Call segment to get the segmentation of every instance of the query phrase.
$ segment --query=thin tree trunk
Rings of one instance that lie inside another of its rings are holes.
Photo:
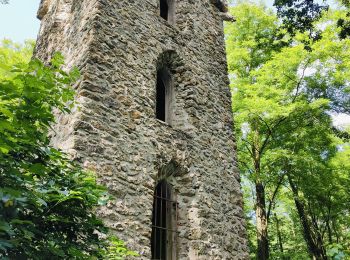
[[[332,210],[330,205],[328,208],[328,216],[326,224],[328,233],[328,239],[330,244],[333,244],[333,234],[331,226],[332,218],[331,214]],[[330,204],[331,206],[331,201]]]
[[[329,243],[332,244],[333,244],[333,241],[332,230],[330,226],[330,220],[328,220],[327,223],[328,237]]]
[[[333,220],[332,222],[332,226],[334,233],[334,234],[336,238],[336,243],[339,243],[340,239],[340,237],[337,229],[336,224]]]
[[[265,189],[263,184],[257,180],[256,185],[256,209],[257,227],[256,225],[257,231],[257,238],[258,246],[257,259],[262,260],[267,260],[269,257],[268,231],[268,229],[266,212],[265,193]]]
[[[304,204],[300,199],[298,193],[298,191],[291,177],[288,174],[288,179],[294,196],[294,200],[297,210],[303,229],[303,234],[309,253],[312,257],[314,259],[320,260],[324,260],[328,259],[326,255],[325,249],[323,243],[322,244],[320,240],[319,242],[319,237],[315,238],[315,235],[313,234],[311,225],[308,219],[307,213],[306,213]]]
[[[275,212],[274,216],[275,214],[276,226],[277,232],[278,244],[281,252],[283,255],[284,250],[283,247],[282,234],[281,236],[280,223],[277,215]]]
[[[255,135],[254,139],[252,146],[252,153],[254,160],[254,165],[256,177],[255,178],[256,200],[256,220],[257,242],[258,246],[257,253],[257,259],[261,260],[265,260],[269,259],[269,251],[268,230],[268,226],[266,209],[265,188],[263,183],[261,179],[261,169],[260,164],[261,154],[259,142],[260,142],[259,134],[257,130],[254,131]]]
[[[284,178],[284,175],[282,175],[279,179],[279,180],[274,191],[272,196],[269,202],[267,213],[267,221],[269,224],[269,219],[271,214],[272,208],[274,204],[274,202],[281,186],[283,182]]]

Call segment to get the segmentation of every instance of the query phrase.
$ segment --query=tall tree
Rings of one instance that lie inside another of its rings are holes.
[[[276,17],[261,6],[248,3],[243,3],[231,9],[232,14],[237,18],[237,22],[233,25],[227,26],[226,31],[229,69],[233,79],[234,105],[234,111],[236,115],[236,129],[239,137],[238,144],[239,161],[255,185],[256,198],[257,234],[258,255],[259,259],[267,259],[269,255],[266,200],[265,199],[264,170],[262,167],[262,161],[268,144],[275,128],[279,125],[283,118],[276,115],[271,118],[272,130],[268,124],[264,125],[265,119],[261,117],[262,111],[267,106],[272,105],[270,112],[274,113],[274,104],[263,97],[257,97],[254,93],[259,90],[262,86],[256,84],[256,73],[264,63],[271,59],[275,50],[279,48],[278,40],[276,34],[278,26]],[[261,125],[265,129],[259,129]]]
[[[269,255],[269,247],[268,224],[272,221],[270,217],[279,191],[283,185],[287,185],[292,191],[297,211],[301,221],[302,230],[310,255],[318,259],[326,259],[325,245],[317,216],[322,213],[309,209],[317,199],[323,197],[316,190],[308,191],[306,183],[311,180],[319,180],[320,186],[325,185],[326,179],[318,176],[327,176],[322,156],[332,145],[326,142],[322,145],[315,144],[313,149],[306,149],[307,142],[300,142],[301,148],[297,151],[309,151],[296,157],[291,156],[281,162],[282,155],[295,154],[294,147],[289,145],[296,138],[312,140],[317,131],[323,129],[323,134],[327,136],[332,128],[330,117],[327,113],[331,110],[344,109],[346,103],[348,56],[348,42],[338,40],[335,20],[327,18],[321,21],[330,23],[323,27],[321,40],[308,42],[309,33],[296,33],[290,45],[281,49],[280,38],[276,36],[276,30],[279,26],[277,19],[261,6],[247,3],[242,3],[233,8],[232,12],[237,18],[237,23],[227,26],[227,44],[229,69],[231,74],[236,133],[238,145],[239,166],[245,177],[254,184],[255,211],[257,242],[257,259],[267,259]],[[297,166],[299,158],[317,158],[314,165],[307,165],[302,167],[312,167],[301,172]],[[303,200],[304,194],[314,195],[315,200]],[[315,179],[301,178],[304,172],[310,173]],[[312,168],[318,166],[319,172]],[[327,137],[320,140],[327,141]],[[309,44],[307,49],[305,43]]]

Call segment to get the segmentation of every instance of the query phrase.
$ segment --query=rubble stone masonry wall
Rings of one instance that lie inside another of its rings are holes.
[[[134,250],[142,254],[138,259],[150,259],[151,224],[154,189],[161,175],[166,172],[175,191],[178,203],[177,238],[177,259],[249,259],[244,223],[238,170],[236,165],[230,93],[224,44],[222,13],[212,0],[176,0],[174,20],[171,24],[159,16],[159,0],[43,0],[37,15],[42,21],[35,55],[47,62],[55,51],[61,51],[66,58],[67,68],[77,66],[81,72],[81,79],[77,85],[77,101],[79,105],[70,115],[58,115],[57,123],[52,138],[53,145],[68,152],[85,167],[96,172],[101,183],[106,185],[115,199],[98,211],[110,228]],[[174,94],[172,126],[155,118],[157,69],[165,63],[172,73]]]

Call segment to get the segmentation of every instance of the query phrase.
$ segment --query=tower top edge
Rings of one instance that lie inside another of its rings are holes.
[[[231,22],[235,21],[235,18],[230,14],[229,13],[229,5],[227,0],[210,0],[211,3],[216,6],[221,13],[222,19],[226,21],[231,21]],[[39,6],[37,14],[37,17],[40,21],[45,16],[49,9],[50,3],[51,5],[52,0],[41,0]]]

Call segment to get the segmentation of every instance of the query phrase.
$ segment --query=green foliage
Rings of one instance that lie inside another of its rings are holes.
[[[287,30],[293,36],[299,32],[308,32],[310,37],[317,39],[320,33],[315,30],[314,23],[316,21],[322,16],[322,12],[328,10],[329,6],[325,1],[321,1],[309,0],[275,0],[274,5],[277,9],[277,14],[282,20],[284,26]]]
[[[327,251],[327,255],[330,259],[335,260],[344,260],[349,258],[350,256],[347,254],[346,254],[344,246],[341,245],[336,243],[337,244],[330,244]]]
[[[44,259],[55,259],[71,257],[82,257],[98,253],[98,237],[95,231],[106,232],[105,228],[100,220],[92,213],[92,209],[97,206],[100,199],[105,193],[105,189],[97,185],[91,173],[84,172],[59,151],[49,147],[48,131],[50,126],[54,121],[53,109],[69,112],[67,102],[73,98],[74,93],[70,85],[76,80],[79,75],[77,71],[66,73],[61,68],[63,59],[59,54],[55,55],[51,62],[51,67],[45,66],[37,59],[25,62],[27,55],[27,47],[23,50],[25,54],[22,59],[17,46],[11,46],[6,41],[0,49],[0,56],[4,62],[1,67],[0,100],[0,193],[1,200],[0,207],[1,230],[0,245],[2,257],[17,258],[40,256]],[[6,73],[11,65],[13,70]]]
[[[63,57],[59,54],[55,54],[48,67],[36,59],[29,60],[33,44],[28,42],[23,46],[14,44],[9,41],[4,41],[0,48],[0,232],[0,259],[80,259],[103,258],[108,252],[106,248],[109,242],[101,237],[109,232],[102,222],[94,213],[95,207],[105,204],[109,198],[105,188],[97,184],[93,173],[85,171],[59,150],[50,147],[48,133],[54,121],[53,109],[64,113],[69,112],[73,104],[74,92],[72,86],[79,76],[78,70],[74,69],[69,72],[62,71]],[[131,254],[119,240],[115,240],[110,248],[118,256],[123,256]]]
[[[350,37],[350,1],[348,0],[340,0],[341,4],[347,9],[347,13],[345,17],[342,17],[338,19],[337,24],[338,27],[341,28],[340,33],[339,31],[339,36],[341,39],[345,39]]]
[[[0,64],[0,79],[5,79],[10,77],[15,74],[12,71],[14,64],[27,64],[32,56],[32,52],[34,47],[34,41],[28,40],[23,44],[19,44],[15,43],[8,39],[4,39],[1,43]]]
[[[247,1],[243,1],[238,7],[231,8],[231,11],[235,16],[237,20],[234,25],[229,25],[225,27],[225,32],[227,39],[226,43],[229,62],[228,64],[230,72],[240,77],[238,78],[248,77],[248,74],[271,57],[273,51],[278,43],[276,35],[278,27],[278,23],[277,18],[273,15],[271,11],[266,10],[263,6],[251,4]]]
[[[283,23],[283,28],[287,29],[287,30],[291,35],[295,35],[299,32],[308,32],[308,35],[311,40],[319,40],[321,36],[319,28],[315,27],[315,21],[317,21],[321,18],[323,13],[329,8],[329,3],[334,4],[334,2],[337,2],[344,7],[348,11],[344,17],[340,17],[337,21],[337,27],[340,28],[338,35],[341,39],[349,38],[350,34],[350,4],[349,0],[328,1],[324,0],[323,1],[307,0],[274,0],[274,6],[276,7],[278,16],[282,19]]]
[[[103,251],[103,253],[104,259],[115,260],[121,260],[126,258],[127,257],[135,256],[139,256],[137,253],[128,249],[127,248],[124,242],[116,237],[112,236],[109,239],[109,245],[106,250]]]
[[[299,219],[298,214],[295,209],[293,198],[286,187],[282,187],[278,197],[275,202],[274,213],[271,217],[269,229],[269,234],[271,253],[271,259],[293,259],[297,260],[302,259],[309,259],[306,245],[304,240],[302,236],[301,230],[302,230]],[[283,248],[283,252],[281,249],[279,243],[281,243]]]
[[[248,3],[241,3],[230,10],[237,19],[237,23],[226,26],[226,38],[228,54],[228,65],[231,79],[239,164],[244,179],[246,195],[246,213],[250,222],[249,226],[250,244],[255,253],[257,244],[254,240],[261,230],[256,231],[257,215],[252,207],[257,206],[262,196],[254,185],[261,184],[264,189],[263,193],[267,206],[260,205],[266,213],[270,231],[269,238],[272,258],[277,259],[288,257],[294,259],[307,259],[306,245],[302,238],[309,232],[308,248],[314,242],[321,248],[336,241],[345,246],[348,233],[345,222],[349,225],[349,186],[349,157],[345,154],[347,144],[335,136],[329,111],[348,112],[349,104],[348,88],[350,75],[349,51],[350,43],[347,39],[340,39],[337,20],[347,14],[343,11],[332,11],[319,18],[319,23],[311,25],[320,29],[322,36],[317,42],[308,42],[309,37],[308,33],[295,33],[295,38],[287,34],[282,38],[277,36],[279,24],[277,17],[260,5]],[[300,223],[301,213],[305,215],[308,230]],[[304,212],[295,209],[296,200],[302,205]],[[338,160],[344,167],[336,167],[333,162]],[[290,42],[289,47],[280,42]]]

